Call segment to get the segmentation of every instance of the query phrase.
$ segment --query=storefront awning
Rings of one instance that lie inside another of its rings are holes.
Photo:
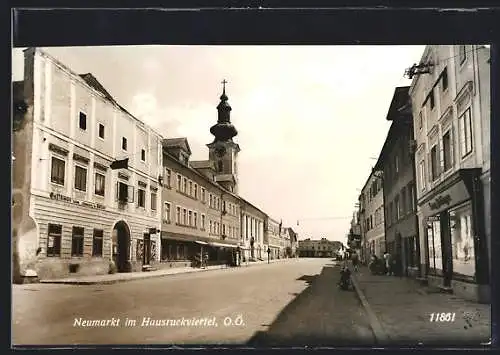
[[[209,243],[202,241],[195,241],[195,243],[203,245],[207,245]]]
[[[212,243],[208,243],[212,246],[219,247],[236,248],[239,246],[232,244],[227,244],[214,242],[210,242]]]

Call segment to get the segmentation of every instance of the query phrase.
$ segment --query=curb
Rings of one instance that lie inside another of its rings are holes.
[[[379,344],[386,344],[389,342],[390,338],[382,326],[378,318],[375,314],[367,300],[366,297],[360,287],[356,277],[352,273],[351,278],[352,283],[357,295],[361,302],[368,316],[370,325],[374,334],[376,342]]]
[[[165,277],[169,276],[203,272],[223,270],[235,270],[252,266],[261,265],[269,265],[277,262],[268,263],[253,263],[246,265],[242,265],[239,267],[224,267],[208,269],[202,269],[194,268],[191,270],[186,270],[181,272],[160,274],[151,274],[145,271],[144,274],[136,277],[108,280],[94,280],[96,281],[88,280],[40,280],[39,283],[50,284],[82,285],[105,285],[138,280],[142,280],[152,278]]]

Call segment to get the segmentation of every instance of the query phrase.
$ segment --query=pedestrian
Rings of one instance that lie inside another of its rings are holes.
[[[385,264],[385,274],[387,275],[391,275],[392,271],[392,260],[391,256],[389,252],[385,251],[383,256]]]
[[[359,268],[359,258],[358,254],[354,251],[351,256],[351,259],[353,267],[355,272],[357,272]]]
[[[208,266],[208,260],[209,258],[208,253],[204,253],[203,258],[202,264],[202,268],[204,268]]]

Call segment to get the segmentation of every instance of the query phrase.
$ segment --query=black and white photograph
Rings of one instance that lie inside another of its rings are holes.
[[[12,48],[12,342],[13,346],[110,345],[225,345],[253,347],[423,345],[486,345],[491,341],[491,302],[490,93],[491,46],[483,43],[451,44],[417,45],[135,45],[16,47]]]

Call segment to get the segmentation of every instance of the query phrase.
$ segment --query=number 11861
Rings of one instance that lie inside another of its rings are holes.
[[[455,320],[455,312],[449,312],[447,313],[431,313],[430,316],[430,322],[454,322]]]

